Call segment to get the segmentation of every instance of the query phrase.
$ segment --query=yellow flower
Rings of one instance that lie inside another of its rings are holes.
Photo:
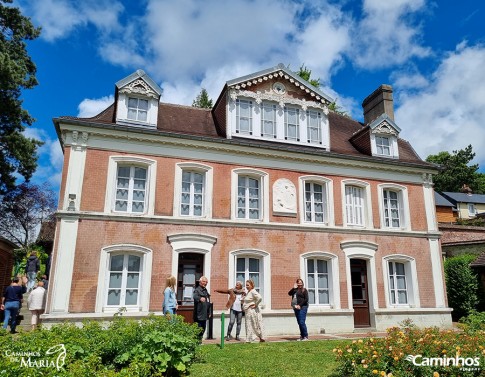
[[[374,374],[378,374],[378,371],[374,369],[372,372]]]
[[[359,353],[363,353],[363,350],[359,349],[358,352]]]
[[[389,377],[393,377],[392,373],[390,373],[386,376]]]
[[[353,339],[352,344],[355,344],[356,342],[356,340],[354,340]]]
[[[433,372],[433,377],[440,377],[440,374],[437,372]]]
[[[347,351],[348,353],[352,353],[352,349],[348,348]]]
[[[362,359],[361,362],[361,364],[365,364],[366,360],[364,359]]]
[[[395,361],[398,361],[399,359],[396,355],[394,358]]]
[[[338,351],[337,350],[335,347],[333,350],[334,353]]]
[[[447,352],[447,350],[445,349],[441,351],[443,352],[441,353],[446,354]]]
[[[365,364],[364,363],[363,368],[368,368],[368,366],[369,365]]]
[[[386,376],[386,372],[385,371],[381,371],[380,374],[381,376],[385,377]]]
[[[358,343],[363,343],[363,341],[364,340],[360,339],[359,338]]]

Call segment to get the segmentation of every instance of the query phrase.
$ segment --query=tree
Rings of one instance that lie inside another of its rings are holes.
[[[192,105],[193,107],[204,108],[212,108],[213,104],[213,103],[212,99],[210,99],[206,89],[202,88],[201,92],[198,94]]]
[[[0,235],[21,246],[22,249],[27,250],[35,241],[39,229],[42,222],[51,219],[56,207],[56,202],[54,193],[50,189],[46,189],[45,185],[41,186],[28,183],[23,183],[7,193],[2,199],[0,203]]]
[[[295,72],[295,73],[303,79],[307,81],[312,85],[318,89],[319,89],[321,84],[320,82],[320,78],[316,79],[311,78],[311,73],[313,72],[309,69],[303,64],[300,67],[299,71]],[[331,103],[328,105],[329,110],[341,115],[348,117],[350,117],[348,113],[346,111],[342,110],[341,106],[337,104],[337,100],[336,100]]]
[[[23,16],[19,8],[9,6],[3,4],[11,4],[13,0],[0,0],[0,194],[5,193],[15,187],[16,176],[21,175],[26,181],[30,179],[37,166],[37,149],[43,143],[38,140],[26,137],[23,133],[26,126],[31,126],[34,120],[27,111],[22,108],[21,91],[25,89],[31,89],[38,84],[35,76],[36,67],[27,52],[25,40],[32,40],[38,37],[40,33],[40,29],[33,26],[29,18]]]
[[[434,186],[436,191],[441,192],[459,192],[464,184],[470,187],[474,193],[485,193],[485,188],[484,184],[485,180],[483,174],[476,172],[479,168],[479,164],[470,164],[476,154],[472,151],[472,145],[468,145],[465,149],[456,150],[451,153],[443,151],[435,155],[429,155],[426,159],[426,161],[441,165],[442,170],[434,177]]]

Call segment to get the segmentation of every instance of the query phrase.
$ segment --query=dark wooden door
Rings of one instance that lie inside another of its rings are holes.
[[[354,326],[359,328],[362,327],[370,327],[369,299],[368,298],[368,285],[366,261],[358,259],[351,259],[351,274],[352,296],[352,300],[354,312]]]
[[[179,258],[177,280],[177,300],[179,305],[177,314],[183,316],[185,321],[189,323],[193,323],[193,310],[194,308],[192,295],[193,291],[198,283],[198,281],[203,274],[203,267],[204,255],[197,253],[180,253]]]

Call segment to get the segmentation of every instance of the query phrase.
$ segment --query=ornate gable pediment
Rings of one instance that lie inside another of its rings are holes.
[[[158,99],[158,95],[145,81],[141,79],[138,79],[119,89],[120,94],[121,93],[132,94],[137,94],[148,97]]]
[[[371,123],[369,126],[372,134],[378,134],[385,135],[394,136],[398,137],[401,130],[395,123],[387,114],[383,114]]]

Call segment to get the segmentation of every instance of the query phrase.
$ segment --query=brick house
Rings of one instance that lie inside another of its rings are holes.
[[[115,103],[93,118],[60,117],[53,120],[65,155],[49,293],[45,321],[52,322],[90,318],[109,318],[122,307],[128,316],[138,317],[161,311],[166,276],[176,275],[180,313],[190,319],[192,289],[202,273],[209,278],[209,290],[234,286],[236,280],[253,279],[264,300],[263,316],[268,334],[298,334],[288,292],[297,277],[302,277],[311,297],[307,322],[310,333],[352,331],[356,328],[383,329],[409,318],[419,325],[451,326],[451,316],[446,300],[439,233],[437,227],[432,182],[435,166],[421,160],[407,141],[399,137],[400,128],[394,122],[392,88],[384,84],[363,101],[365,124],[327,110],[332,99],[281,65],[226,82],[212,109],[202,109],[159,102],[162,90],[141,69],[115,84]],[[213,294],[214,317],[217,322],[226,302],[226,295]],[[216,337],[220,326],[215,326]]]
[[[18,248],[18,246],[4,237],[0,237],[0,291],[3,294],[5,288],[10,285],[12,277],[14,261],[14,250]]]

